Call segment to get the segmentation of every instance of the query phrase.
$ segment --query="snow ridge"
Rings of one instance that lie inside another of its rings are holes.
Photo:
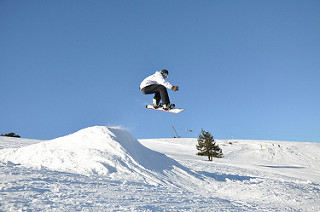
[[[161,153],[149,149],[144,146],[126,130],[116,127],[94,126],[79,131],[73,134],[47,141],[19,148],[0,149],[0,160],[17,164],[22,164],[28,167],[33,167],[38,169],[45,168],[56,171],[87,175],[100,175],[115,180],[137,182],[144,182],[150,184],[170,184],[167,176],[171,175],[182,174],[184,175],[188,173],[193,174],[191,171],[184,167],[174,160]]]

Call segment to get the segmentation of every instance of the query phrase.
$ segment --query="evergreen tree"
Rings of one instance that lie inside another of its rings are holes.
[[[212,135],[208,132],[207,132],[202,129],[198,139],[198,145],[196,145],[197,150],[199,151],[197,154],[197,155],[202,156],[207,156],[209,161],[212,161],[212,157],[222,158],[223,156],[222,149],[218,146],[214,140]]]
[[[20,138],[20,136],[15,134],[16,133],[10,132],[12,133],[5,134],[1,134],[1,136],[14,137]]]

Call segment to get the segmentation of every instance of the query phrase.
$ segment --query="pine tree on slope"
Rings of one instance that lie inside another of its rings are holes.
[[[211,161],[212,161],[212,157],[222,158],[223,156],[222,149],[218,146],[214,140],[212,135],[208,132],[207,132],[202,129],[198,139],[198,145],[196,145],[197,150],[199,150],[199,153],[198,151],[197,155],[202,156],[208,156],[208,160]]]

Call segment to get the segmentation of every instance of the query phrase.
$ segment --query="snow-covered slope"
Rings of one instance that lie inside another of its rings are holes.
[[[170,157],[175,159],[183,165],[205,176],[210,182],[210,186],[213,196],[229,200],[234,203],[245,203],[249,207],[244,210],[254,209],[251,206],[256,205],[256,210],[271,211],[286,211],[290,210],[313,211],[320,211],[320,143],[294,142],[266,141],[238,140],[217,140],[217,142],[222,149],[224,154],[224,158],[214,158],[212,162],[208,162],[206,157],[202,157],[196,156],[197,151],[196,149],[197,139],[182,138],[180,139],[150,139],[140,140],[141,143],[151,149],[162,152]]]
[[[215,140],[223,150],[224,158],[220,159],[214,159],[215,163],[230,165],[239,167],[266,171],[285,175],[302,179],[309,180],[320,183],[320,143],[298,142],[266,141],[241,140]],[[140,140],[140,142],[149,148],[166,154],[178,160],[200,160],[198,159],[206,160],[206,157],[202,157],[196,156],[197,151],[196,149],[197,139],[184,138],[180,139],[150,139]]]
[[[0,150],[0,161],[9,162],[39,169],[43,167],[56,171],[73,173],[87,175],[100,175],[115,180],[137,182],[144,182],[152,184],[164,183],[165,184],[172,180],[167,179],[167,175],[175,175],[180,172],[187,176],[191,172],[191,178],[193,173],[172,159],[161,153],[149,149],[144,146],[127,131],[116,127],[110,127],[96,126],[81,130],[73,134],[48,141],[46,141],[24,147],[4,149]]]
[[[128,132],[120,128],[96,126],[81,130],[73,134],[48,141],[0,137],[0,211],[72,211],[76,210],[101,211],[111,210],[122,211],[132,210],[167,211],[213,211],[320,211],[320,155],[320,144],[316,143],[282,142],[276,141],[222,140],[217,141],[226,157],[209,162],[206,157],[196,156],[196,139],[191,138],[169,139],[153,139],[137,140]]]

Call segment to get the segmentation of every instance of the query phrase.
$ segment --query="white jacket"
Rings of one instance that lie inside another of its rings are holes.
[[[165,81],[165,80],[162,75],[159,71],[156,71],[154,74],[146,78],[141,82],[140,86],[140,90],[145,87],[151,85],[155,84],[159,84],[164,86],[169,89],[173,88],[172,87],[172,86],[169,82]]]

